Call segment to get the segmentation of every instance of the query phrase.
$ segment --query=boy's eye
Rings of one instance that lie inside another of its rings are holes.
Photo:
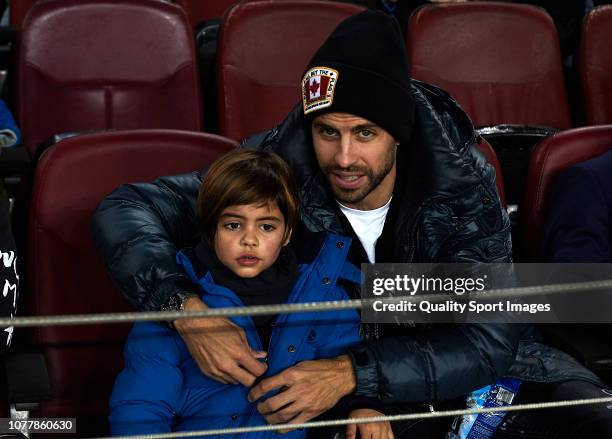
[[[240,227],[240,223],[238,222],[232,222],[224,224],[224,227],[229,230],[238,230]]]
[[[266,232],[270,232],[276,229],[276,227],[271,224],[263,224],[260,226],[262,230]]]

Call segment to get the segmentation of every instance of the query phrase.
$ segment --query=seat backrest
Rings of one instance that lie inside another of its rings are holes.
[[[463,2],[425,5],[414,12],[409,21],[406,44],[414,78],[437,85],[451,94],[468,113],[476,126],[507,124],[540,125],[563,129],[571,127],[570,113],[566,93],[558,37],[553,21],[544,9],[529,5],[498,2]]]
[[[20,28],[24,18],[26,14],[30,8],[37,0],[10,0],[9,4],[10,10],[10,24],[12,28],[18,29]]]
[[[536,146],[532,154],[528,171],[527,184],[523,209],[523,226],[525,247],[530,259],[536,261],[539,256],[539,247],[549,207],[551,192],[557,178],[562,171],[576,164],[590,159],[606,152],[612,148],[612,125],[602,125],[574,129],[563,131],[545,139]]]
[[[609,48],[612,40],[612,5],[606,5],[595,8],[588,14],[583,23],[579,65],[587,125],[606,124],[612,123],[612,53]]]
[[[160,176],[202,170],[219,156],[237,146],[235,142],[215,135],[167,130],[135,130],[112,132],[74,137],[56,144],[43,154],[35,173],[30,214],[27,270],[28,284],[26,307],[28,315],[53,315],[98,313],[128,311],[128,307],[109,279],[102,261],[96,252],[90,230],[90,219],[101,200],[121,184],[132,182],[148,182]],[[41,403],[40,416],[85,416],[105,413],[113,382],[122,365],[121,350],[129,328],[125,325],[87,325],[83,326],[54,326],[32,329],[31,336],[33,344],[43,349],[49,370],[53,400]]]
[[[10,26],[16,29],[20,29],[23,21],[27,13],[34,3],[41,0],[9,0],[10,14]],[[189,0],[176,0],[176,2],[187,1]],[[153,0],[156,1],[167,1],[165,0]]]
[[[239,3],[226,14],[220,30],[218,56],[218,84],[220,131],[222,135],[238,140],[272,127],[279,123],[300,100],[300,81],[308,62],[318,48],[342,20],[364,9],[353,4],[311,0],[260,0]]]
[[[146,0],[87,0],[39,0],[31,9],[24,22],[18,55],[17,78],[17,115],[23,138],[22,142],[31,153],[40,142],[57,133],[89,130],[159,128],[198,131],[202,129],[202,109],[193,34],[180,7],[166,2]]]
[[[205,21],[217,18],[222,18],[227,9],[241,0],[173,0],[185,10],[189,18],[192,27],[195,27],[199,24]]]
[[[505,188],[501,164],[500,163],[494,149],[492,147],[483,137],[478,137],[477,145],[478,149],[492,166],[494,167],[496,175],[496,186],[501,203],[504,208],[506,207],[506,203]]]

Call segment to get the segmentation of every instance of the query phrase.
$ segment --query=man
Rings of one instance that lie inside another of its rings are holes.
[[[611,218],[609,213],[612,207],[612,191],[609,183],[612,166],[612,152],[608,152],[589,160],[576,164],[562,173],[556,181],[550,205],[550,209],[542,242],[542,252],[543,260],[551,262],[588,263],[612,263],[612,237],[610,224]]]
[[[302,106],[293,110],[278,128],[248,140],[244,145],[272,150],[281,156],[296,173],[301,199],[301,226],[311,232],[323,231],[353,235],[352,262],[511,262],[509,222],[495,191],[493,168],[474,150],[475,133],[468,117],[447,94],[437,88],[411,81],[403,40],[396,22],[381,12],[365,12],[350,18],[340,24],[311,60],[302,81]],[[329,409],[346,395],[376,398],[384,404],[410,403],[422,412],[429,404],[459,398],[505,375],[534,380],[581,379],[600,384],[597,378],[566,356],[537,343],[524,326],[504,324],[435,326],[363,325],[363,345],[337,358],[304,362],[257,383],[248,397],[260,401],[258,408],[270,423],[308,421]],[[194,238],[193,201],[201,180],[195,175],[164,178],[152,185],[125,185],[104,201],[93,219],[97,245],[120,291],[138,309],[173,309],[198,310],[204,307],[174,261],[175,252]],[[175,325],[204,374],[222,381],[250,386],[266,371],[259,359],[267,354],[250,350],[241,331],[224,319],[176,320]],[[405,427],[420,438],[435,430],[434,426],[415,433],[426,422]],[[282,389],[277,395],[261,402],[260,396],[273,389]],[[300,243],[305,255],[310,243]],[[563,359],[562,368],[554,358]]]

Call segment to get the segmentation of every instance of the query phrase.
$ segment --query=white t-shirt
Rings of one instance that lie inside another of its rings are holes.
[[[350,208],[338,203],[342,212],[347,218],[353,229],[360,240],[367,254],[370,263],[375,263],[375,246],[378,239],[382,233],[386,217],[391,202],[391,198],[385,205],[377,209],[364,211]]]

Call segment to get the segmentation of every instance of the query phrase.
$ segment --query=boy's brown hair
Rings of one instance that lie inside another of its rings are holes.
[[[247,149],[240,149],[226,154],[215,161],[209,169],[201,185],[197,201],[196,209],[204,239],[209,242],[213,242],[219,218],[225,208],[235,205],[258,204],[262,206],[275,201],[285,220],[285,233],[282,239],[287,242],[297,223],[299,204],[297,192],[297,188],[293,174],[289,167],[280,157],[273,153],[259,150]]]

